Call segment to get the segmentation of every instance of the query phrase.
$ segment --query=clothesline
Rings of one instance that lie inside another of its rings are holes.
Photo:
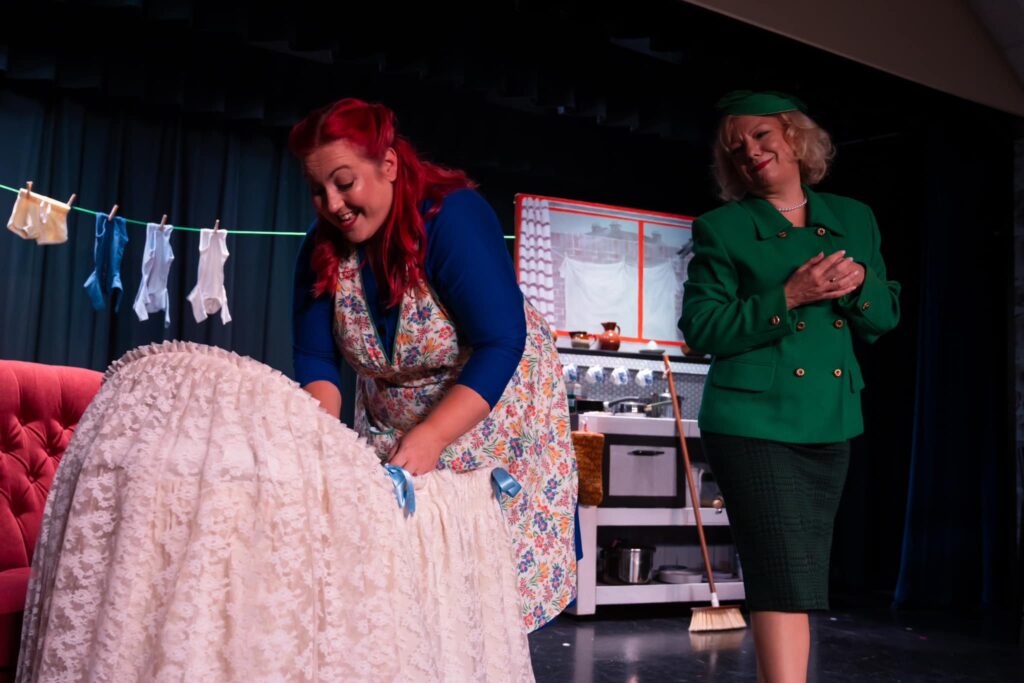
[[[95,266],[83,286],[94,310],[99,311],[107,308],[107,300],[116,297],[115,312],[119,312],[124,292],[120,273],[121,265],[129,239],[127,224],[146,226],[146,239],[141,267],[142,275],[133,308],[140,321],[147,321],[151,313],[164,312],[164,327],[170,326],[170,300],[167,283],[174,256],[170,238],[175,231],[182,230],[200,233],[197,283],[186,299],[191,306],[196,322],[200,323],[219,311],[223,325],[231,321],[224,279],[224,266],[230,255],[226,239],[229,234],[305,237],[305,232],[280,232],[260,230],[234,230],[220,229],[218,219],[213,229],[200,229],[166,224],[166,214],[159,224],[116,216],[117,204],[109,213],[74,206],[74,193],[65,203],[33,190],[33,182],[27,182],[24,190],[0,184],[0,188],[16,195],[10,219],[7,226],[10,231],[25,240],[32,240],[41,246],[65,244],[68,240],[67,216],[72,209],[95,217],[96,228],[93,255]]]
[[[248,235],[305,237],[307,232],[294,232],[262,230],[222,229],[222,231],[229,234]],[[82,212],[94,216],[108,213],[83,208],[76,205],[72,205],[71,210]],[[186,227],[175,225],[173,229],[182,231],[201,232],[201,228]],[[146,226],[148,222],[134,219],[124,218],[126,223],[135,225]],[[15,194],[19,193],[19,188],[11,187],[0,183],[0,189],[6,190]],[[504,239],[515,239],[514,235],[505,235]]]
[[[307,234],[304,232],[292,232],[260,230],[223,229],[223,231],[229,234],[254,235],[287,236],[294,236],[303,237]],[[88,209],[74,205],[70,209],[95,216],[108,213]],[[201,228],[188,227],[175,225],[173,229],[184,231],[201,232]],[[137,225],[146,226],[148,222],[134,219],[125,218],[125,223]],[[0,184],[0,189],[6,190],[16,194],[20,191],[19,188],[11,187],[6,185]]]

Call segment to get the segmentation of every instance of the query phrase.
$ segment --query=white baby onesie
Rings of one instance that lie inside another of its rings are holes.
[[[142,264],[142,277],[133,308],[140,321],[148,320],[149,314],[164,310],[164,327],[170,326],[169,301],[167,282],[170,268],[174,258],[170,242],[173,226],[167,225],[161,226],[155,223],[148,223],[146,240]]]
[[[8,225],[8,229],[24,239],[33,239],[40,245],[60,244],[67,241],[67,217],[70,210],[70,205],[22,188],[18,193]]]
[[[224,265],[229,255],[226,243],[226,231],[220,230],[202,229],[200,235],[200,259],[198,269],[198,282],[187,298],[191,304],[196,322],[203,322],[208,316],[220,311],[223,325],[231,321],[224,281]]]

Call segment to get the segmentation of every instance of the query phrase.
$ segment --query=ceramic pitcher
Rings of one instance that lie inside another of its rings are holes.
[[[604,331],[600,334],[596,336],[600,349],[614,351],[619,349],[620,343],[620,336],[621,330],[619,326],[616,322],[603,322]]]

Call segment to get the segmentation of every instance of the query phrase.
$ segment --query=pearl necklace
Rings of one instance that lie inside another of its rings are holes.
[[[803,207],[809,202],[805,194],[803,201],[795,205],[788,207],[781,208],[775,207],[780,212],[785,213],[794,211]]]

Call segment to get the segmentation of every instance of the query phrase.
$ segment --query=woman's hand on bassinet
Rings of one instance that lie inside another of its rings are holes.
[[[405,434],[393,449],[388,463],[403,468],[416,477],[433,471],[436,467],[443,449],[448,444],[426,423],[421,423]]]
[[[414,475],[425,474],[435,469],[443,450],[473,428],[489,414],[490,407],[486,400],[472,388],[455,383],[426,419],[408,432],[394,448],[389,459],[389,463],[403,468]]]

